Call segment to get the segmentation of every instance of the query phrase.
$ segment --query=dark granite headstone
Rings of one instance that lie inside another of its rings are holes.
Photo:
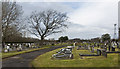
[[[99,49],[97,49],[97,55],[101,55],[101,50]]]
[[[92,46],[90,46],[90,50],[92,51]]]
[[[102,55],[107,58],[107,54],[105,50],[102,50]]]
[[[92,46],[92,51],[94,54],[94,46]]]
[[[117,46],[117,48],[119,48],[119,44],[120,43],[116,42]]]
[[[112,47],[112,51],[115,51],[115,47]]]
[[[112,46],[108,46],[109,52],[111,48],[111,47]]]
[[[99,44],[97,44],[98,49],[99,48]]]

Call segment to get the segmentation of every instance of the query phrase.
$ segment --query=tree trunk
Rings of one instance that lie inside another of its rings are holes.
[[[41,36],[41,40],[44,40],[44,36]]]

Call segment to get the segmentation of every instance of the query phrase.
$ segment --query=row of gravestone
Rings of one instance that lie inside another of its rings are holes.
[[[6,52],[15,51],[19,51],[26,50],[30,48],[36,48],[36,46],[32,43],[13,43],[12,45],[10,44],[4,44],[3,51]]]
[[[105,49],[97,49],[97,55],[101,56],[101,55],[107,58],[107,54]]]
[[[115,51],[115,46],[118,46],[116,47],[120,49],[120,43],[116,42],[118,43],[113,42],[111,43],[105,43],[104,45],[100,45],[99,43],[93,45],[89,44],[89,45],[78,46],[77,50],[83,49],[90,50],[92,52],[94,52],[94,47],[98,46],[97,47],[99,48],[100,47],[106,50],[108,49],[110,51]],[[108,48],[107,49],[107,47],[108,47]]]
[[[85,45],[83,46],[79,46],[78,45],[77,50],[91,50],[89,51],[94,52],[94,46],[91,46],[87,45],[89,46]]]
[[[84,57],[82,56],[103,56],[107,58],[107,53],[120,53],[120,52],[106,52],[105,49],[97,49],[97,54],[79,54],[81,59]]]
[[[107,51],[104,49],[97,49],[97,53],[100,57],[101,55],[107,58],[107,54],[110,53],[120,53],[120,51]]]
[[[79,54],[81,59],[83,56],[103,56],[107,58],[107,54],[110,53],[120,53],[120,51],[113,51],[109,52],[111,51],[107,51],[104,49],[97,49],[97,54]]]
[[[109,50],[107,52],[107,47],[106,47],[102,49],[97,49],[97,54],[79,54],[80,56],[101,56],[101,55],[107,58],[107,53],[120,53],[120,51],[115,51],[115,46],[117,46],[117,48],[120,48],[119,45],[120,47],[120,43],[115,43],[117,44],[113,43],[112,42],[112,46],[113,47],[109,46],[108,47]],[[82,49],[88,50],[88,49],[92,51],[90,52],[94,52],[94,46],[87,46],[87,49],[86,46],[78,46],[77,50]],[[105,45],[106,45],[106,44],[105,43]],[[81,57],[81,58],[82,58],[83,57]]]

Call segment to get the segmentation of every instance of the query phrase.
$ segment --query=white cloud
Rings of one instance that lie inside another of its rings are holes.
[[[104,2],[96,3],[97,2],[94,3],[90,4],[92,3],[87,4],[89,3],[83,5],[83,6],[76,10],[71,14],[70,13],[71,20],[70,18],[71,21],[76,23],[79,24],[86,25],[90,25],[88,26],[92,25],[92,26],[96,24],[107,24],[112,22],[110,21],[115,21],[114,24],[116,22],[117,18],[116,19],[117,15],[117,11],[118,7],[117,9],[117,3],[107,2],[109,3],[102,3]],[[104,21],[103,22],[103,23],[100,22]],[[108,22],[105,22],[106,21]]]
[[[70,17],[70,21],[73,22],[67,30],[66,28],[66,31],[62,33],[58,34],[54,34],[50,36],[46,37],[49,38],[54,38],[56,39],[60,37],[60,36],[64,36],[66,35],[70,37],[68,38],[79,38],[86,39],[96,37],[100,37],[102,34],[107,33],[111,34],[112,37],[113,35],[113,27],[114,29],[113,25],[116,23],[117,25],[118,17],[118,10],[117,5],[118,7],[117,3],[118,4],[117,2],[79,2],[80,4],[79,6],[77,3],[78,7],[76,8],[71,7],[75,5],[75,4],[73,5],[68,5],[61,2],[32,2],[26,3],[26,2],[24,3],[20,3],[18,4],[22,5],[25,12],[24,11],[24,15],[28,15],[33,11],[37,10],[38,11],[44,10],[49,8],[57,10],[63,12],[69,12],[68,16]],[[71,4],[70,1],[69,3]]]
[[[20,4],[18,1],[18,5],[19,4],[22,6],[23,6],[23,10],[25,11],[24,14],[26,16],[31,14],[31,12],[36,11],[42,11],[48,9],[52,9],[62,12],[71,12],[73,9],[67,5],[63,4],[59,2],[20,2]]]
[[[80,24],[84,26],[86,27],[84,28],[80,28],[79,26],[76,30],[76,32],[84,32],[82,33],[87,32],[85,33],[89,32],[94,33],[93,35],[97,35],[101,34],[102,35],[103,33],[107,33],[111,34],[112,37],[113,35],[113,28],[114,28],[113,26],[115,23],[118,24],[118,6],[116,2],[95,2],[91,3],[87,3],[83,5],[72,13],[70,15],[70,21],[74,22],[72,23]],[[87,36],[89,35],[84,35]],[[70,29],[69,31],[71,31]],[[81,30],[83,31],[80,31]]]
[[[120,0],[2,0],[3,1],[11,1],[24,2],[115,2],[116,1],[116,2]]]

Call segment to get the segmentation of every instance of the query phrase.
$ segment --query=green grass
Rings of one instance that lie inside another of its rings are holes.
[[[104,56],[100,56],[94,57],[96,56],[92,57],[85,57],[82,59],[80,59],[79,53],[87,54],[91,54],[92,53],[87,50],[76,50],[76,49],[75,47],[73,51],[74,57],[74,59],[59,59],[61,60],[55,59],[51,59],[51,56],[56,53],[56,51],[60,50],[61,49],[57,49],[46,53],[42,55],[41,55],[35,59],[31,62],[34,67],[114,67],[118,66],[118,54],[108,54],[108,56],[106,59]]]
[[[30,52],[37,50],[48,48],[49,48],[54,45],[46,45],[41,48],[32,49],[21,51],[20,52],[14,51],[6,53],[2,52],[1,54],[0,52],[0,58],[3,58],[12,56],[25,53]],[[53,46],[60,46],[64,45],[67,46],[69,44],[65,43],[60,43]]]
[[[50,47],[45,47],[41,48],[33,49],[21,51],[18,52],[16,51],[5,53],[1,53],[0,56],[2,55],[2,58],[8,57],[16,55],[25,53],[38,50],[48,48]]]

